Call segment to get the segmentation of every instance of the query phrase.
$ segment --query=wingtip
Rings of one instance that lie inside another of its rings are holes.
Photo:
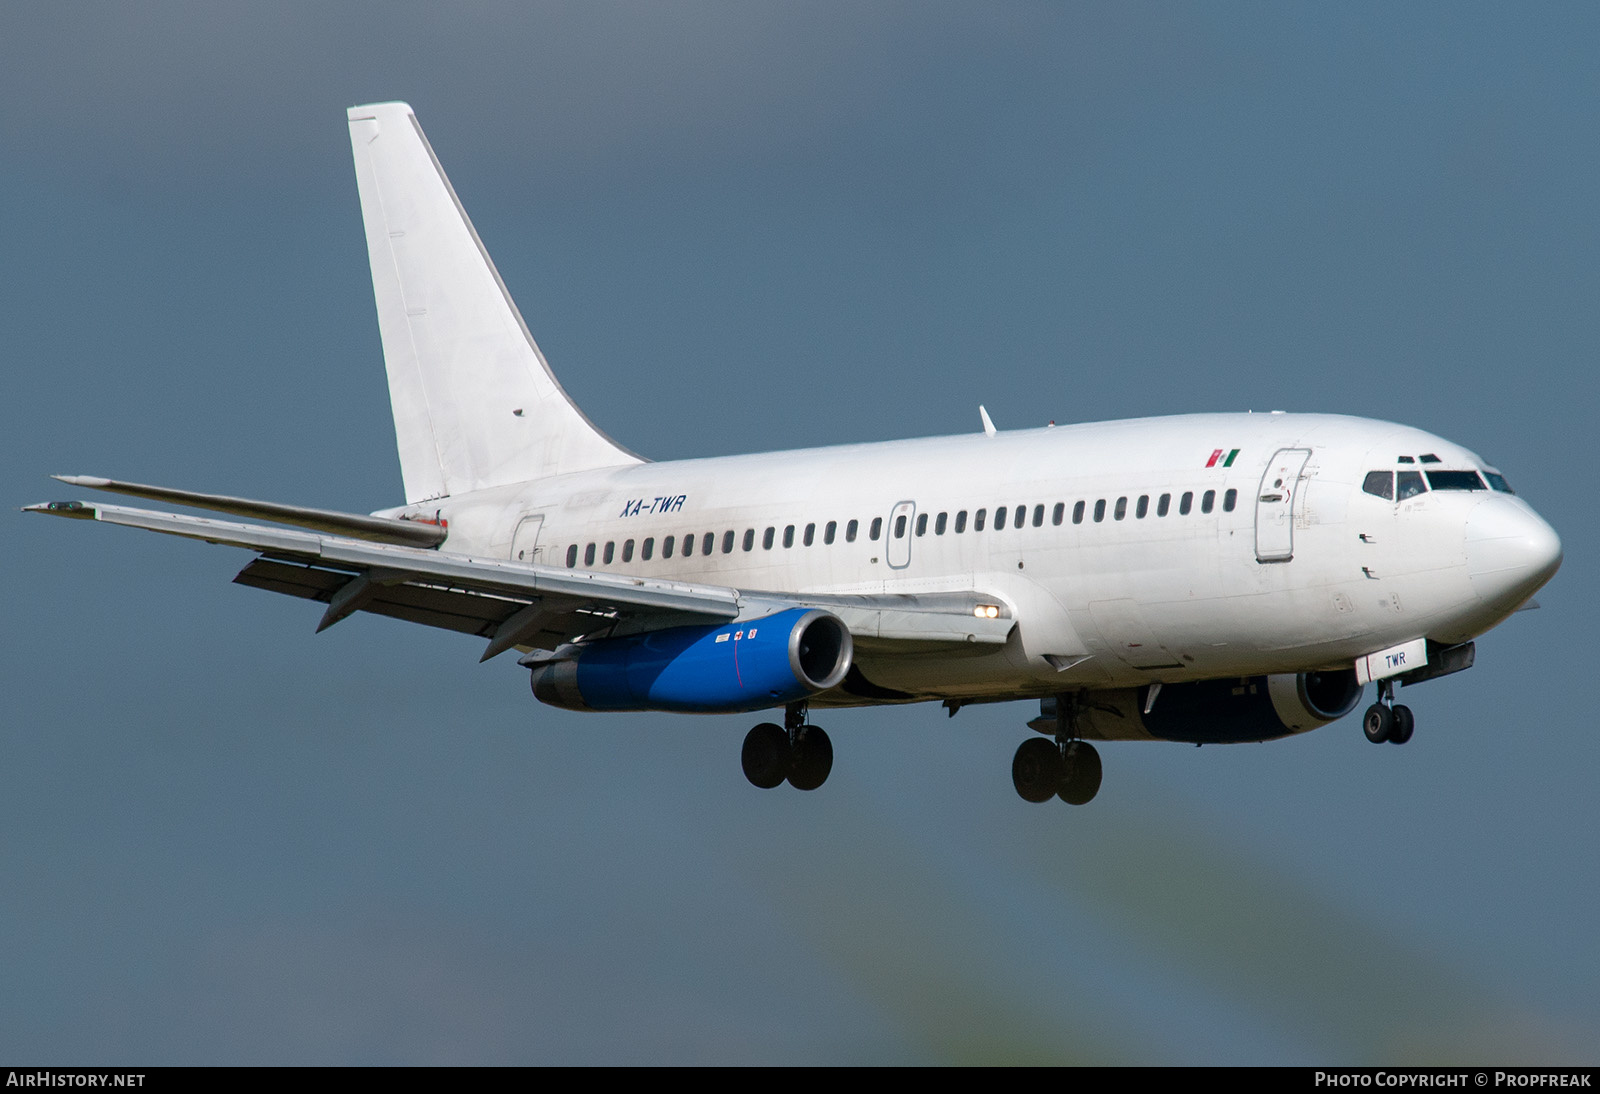
[[[94,506],[78,501],[55,501],[26,506],[20,511],[27,512],[34,512],[80,519],[98,519],[98,514]]]

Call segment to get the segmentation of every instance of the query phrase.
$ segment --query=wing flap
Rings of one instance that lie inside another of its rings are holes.
[[[800,594],[787,597],[787,603],[824,608],[840,616],[854,638],[889,643],[915,643],[1000,645],[1006,642],[1016,622],[1009,606],[1001,599],[975,591],[905,594]]]
[[[516,598],[446,586],[411,581],[381,588],[360,606],[361,611],[500,641],[502,628],[516,621],[505,642],[492,649],[491,657],[516,645],[553,647],[574,637],[612,624],[612,615],[552,604],[548,600]],[[259,557],[244,567],[233,580],[237,584],[328,604],[356,574]]]

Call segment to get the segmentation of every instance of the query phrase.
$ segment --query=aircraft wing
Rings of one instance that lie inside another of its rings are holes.
[[[672,626],[761,617],[792,606],[822,607],[837,613],[854,635],[870,642],[1003,643],[1015,622],[1003,602],[974,593],[869,596],[801,595],[537,565],[320,533],[153,510],[71,501],[30,505],[25,511],[110,523],[260,552],[234,579],[238,583],[327,604],[319,631],[361,610],[487,638],[483,661],[516,646],[551,649],[585,636],[646,631]]]

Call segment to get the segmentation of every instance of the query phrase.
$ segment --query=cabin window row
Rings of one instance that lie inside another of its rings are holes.
[[[733,553],[737,546],[747,553],[755,549],[757,530],[748,527],[740,537],[734,530],[711,532],[665,536],[660,542],[660,557],[704,555]],[[995,507],[990,525],[990,510],[981,507],[972,513],[971,527],[974,532],[1005,529],[1008,523],[1019,529],[1031,522],[1028,505]],[[613,565],[617,560],[616,541],[606,542],[602,547],[592,541],[582,549],[583,566]],[[940,512],[931,520],[934,535],[944,535],[952,527],[956,535],[968,530],[968,510],[959,510],[951,522],[949,512]],[[638,558],[648,562],[656,555],[656,537],[647,537],[638,544]],[[1140,495],[1132,507],[1135,519],[1145,519],[1151,511],[1151,495]],[[1129,496],[1118,497],[1111,509],[1113,520],[1122,521],[1129,515]],[[905,538],[910,524],[908,515],[897,515],[890,533],[895,539]],[[823,527],[821,543],[832,545],[838,536],[839,522],[830,520]],[[776,526],[768,526],[761,534],[762,549],[772,550],[779,538]],[[1173,494],[1161,494],[1154,507],[1157,518],[1170,514]],[[1215,489],[1201,494],[1200,513],[1212,513],[1218,496]],[[1184,491],[1178,503],[1178,515],[1190,515],[1196,494]],[[884,518],[873,518],[868,529],[868,539],[877,542],[884,534]],[[808,523],[799,537],[807,548],[817,542],[817,523]],[[1049,513],[1052,526],[1065,523],[1066,503],[1056,502]],[[796,541],[797,525],[784,526],[781,536],[782,547],[792,548]],[[929,531],[930,515],[924,512],[916,517],[914,535],[923,537]],[[852,519],[844,525],[844,542],[854,542],[858,537],[860,521]],[[1032,507],[1031,526],[1040,528],[1045,522],[1046,506],[1038,503]],[[620,562],[631,563],[635,558],[636,540],[623,541]],[[1093,506],[1093,521],[1103,522],[1107,514],[1108,499],[1097,499]],[[1237,505],[1237,489],[1228,489],[1223,495],[1223,511],[1232,512]],[[1083,524],[1088,502],[1076,501],[1072,513],[1073,524]],[[567,549],[566,566],[576,568],[580,556],[577,543]]]
[[[715,553],[732,554],[738,544],[746,552],[754,550],[757,530],[751,528],[744,531],[741,538],[733,529],[721,533],[711,532],[664,536],[660,542],[660,558],[669,559],[675,556],[711,555]],[[639,546],[639,558],[649,562],[656,554],[656,537],[646,537]],[[828,521],[823,528],[822,543],[832,545],[838,536],[840,522]],[[611,565],[616,559],[616,543],[612,541],[604,544],[599,556],[600,564]],[[853,542],[858,538],[860,521],[852,519],[844,525],[844,542]],[[588,543],[583,550],[583,565],[587,567],[596,564],[597,543]],[[803,546],[813,546],[817,537],[817,523],[806,524],[802,537]],[[622,544],[621,563],[633,562],[636,540],[629,539]],[[782,544],[786,549],[795,546],[796,525],[787,525],[782,532]],[[768,527],[762,534],[762,547],[769,550],[775,546],[777,527]],[[568,547],[566,564],[570,568],[577,566],[578,546],[574,544]],[[882,532],[883,518],[875,518],[871,524],[870,538],[877,540]]]

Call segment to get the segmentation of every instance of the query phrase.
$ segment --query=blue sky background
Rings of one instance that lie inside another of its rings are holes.
[[[558,376],[593,419],[628,446],[659,459],[975,430],[981,401],[1002,428],[1198,410],[1322,410],[1391,418],[1438,432],[1494,460],[1564,537],[1567,561],[1540,603],[1479,641],[1477,668],[1406,694],[1420,727],[1405,749],[1369,746],[1353,718],[1292,741],[1247,746],[1107,745],[1105,788],[1088,808],[1021,803],[1007,774],[1030,704],[830,713],[838,763],[821,792],[757,792],[738,773],[745,718],[578,715],[535,704],[510,658],[479,666],[477,642],[366,615],[314,636],[315,607],[228,584],[246,553],[12,513],[0,577],[0,1062],[1589,1062],[1600,1044],[1600,910],[1593,665],[1600,50],[1593,5],[1362,4],[92,5],[10,5],[0,44],[0,319],[5,335],[0,471],[10,506],[75,495],[45,475],[83,472],[365,512],[400,501],[400,485],[343,109],[360,101],[410,100]]]

